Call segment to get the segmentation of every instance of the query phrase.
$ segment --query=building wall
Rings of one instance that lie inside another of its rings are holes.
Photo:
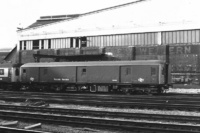
[[[19,45],[20,50],[44,49],[52,49],[71,48],[92,47],[97,47],[118,46],[145,46],[166,45],[170,44],[177,45],[198,44],[200,44],[200,29],[193,29],[195,30],[190,30],[170,31],[155,32],[145,33],[138,33],[107,35],[91,36],[87,36],[59,38],[48,39],[32,40],[26,40],[20,41],[20,47]],[[38,41],[38,44],[34,44],[35,41]],[[86,44],[83,46],[84,42]],[[85,40],[82,39],[85,38]]]
[[[162,44],[186,44],[190,43],[188,44],[195,43],[200,43],[200,30],[198,29],[194,29],[196,30],[190,30],[174,31],[170,31],[162,32]]]
[[[151,33],[146,33],[126,34],[112,35],[96,36],[80,37],[60,38],[52,39],[32,40],[28,40],[20,41],[20,50],[24,50],[41,49],[53,49],[68,48],[72,48],[91,47],[98,47],[117,46],[148,46],[159,45],[162,43],[158,40],[160,40],[160,33],[153,32]],[[85,40],[82,39],[85,38]]]

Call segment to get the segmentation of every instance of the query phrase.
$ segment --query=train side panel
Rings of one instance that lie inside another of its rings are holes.
[[[77,68],[77,83],[101,83],[99,84],[106,83],[119,83],[119,66],[91,66],[83,67],[85,66],[80,66],[78,67]]]
[[[41,67],[39,71],[40,71],[40,82],[53,83],[75,83],[76,81],[76,67],[72,66],[68,66],[64,67]]]
[[[11,82],[11,73],[10,75],[11,68],[9,67],[7,68],[0,68],[0,83],[3,83],[1,82],[6,83]]]
[[[125,83],[138,84],[158,84],[159,82],[159,66],[157,65],[135,65],[133,66],[122,66],[120,71],[121,73],[121,83]]]
[[[87,75],[88,71],[88,70],[86,66],[78,66],[77,69],[77,76],[76,74],[77,79],[77,83],[87,83],[87,77],[88,73]]]
[[[11,70],[11,82],[19,82],[20,80],[20,68],[18,67],[13,67]]]
[[[26,83],[35,82],[39,82],[39,67],[24,67],[26,68],[21,68],[21,82]]]
[[[119,68],[121,67],[117,66],[91,66],[87,67],[88,69],[88,74],[87,79],[89,83],[108,83],[112,84],[119,83]]]

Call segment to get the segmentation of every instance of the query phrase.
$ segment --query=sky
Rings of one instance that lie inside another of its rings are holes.
[[[21,27],[24,28],[30,25],[40,18],[40,16],[59,15],[86,13],[91,11],[126,3],[131,2],[137,0],[0,0],[0,14],[1,18],[0,23],[0,48],[14,48],[17,42],[17,27]],[[187,21],[200,21],[197,19],[200,19],[199,14],[200,10],[199,6],[200,4],[200,0],[146,0],[145,2],[149,4],[148,7],[149,9],[147,10],[139,8],[139,5],[136,9],[141,11],[138,11],[138,15],[142,14],[146,14],[147,16],[153,20],[162,15],[164,21],[178,21],[182,20]],[[148,15],[151,11],[151,16]]]
[[[73,14],[84,13],[104,8],[112,6],[129,2],[133,1],[135,0],[1,0],[0,3],[0,14],[1,18],[0,23],[0,48],[12,48],[16,45],[17,37],[17,27],[22,27],[24,28],[30,25],[40,18],[40,16],[57,15]]]

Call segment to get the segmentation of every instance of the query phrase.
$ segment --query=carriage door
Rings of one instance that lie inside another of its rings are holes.
[[[159,77],[158,72],[158,68],[160,67],[156,66],[151,66],[150,70],[151,68],[151,83],[158,83],[158,79]]]
[[[131,83],[132,78],[132,74],[130,73],[132,73],[131,70],[131,66],[122,66],[121,69],[121,83]]]
[[[77,82],[82,83],[86,83],[87,81],[87,67],[77,67]]]
[[[17,66],[16,69],[14,66],[12,70],[12,74],[11,81],[14,82],[18,82],[19,80],[20,70]]]
[[[23,68],[21,74],[22,72],[21,76],[22,74],[21,78],[22,82],[27,82],[27,69],[25,68]]]
[[[48,81],[50,77],[50,75],[48,73],[48,69],[45,67],[40,67],[39,70],[39,81],[42,82],[48,82]]]

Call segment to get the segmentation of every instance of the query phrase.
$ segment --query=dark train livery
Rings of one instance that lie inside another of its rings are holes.
[[[49,90],[66,91],[79,91],[102,92],[121,92],[130,93],[140,91],[147,93],[156,92],[161,93],[171,85],[170,69],[167,64],[163,61],[155,60],[139,60],[135,61],[99,61],[77,62],[62,62],[40,63],[28,63],[21,66],[20,69],[14,66],[12,67],[2,67],[0,70],[2,73],[0,76],[2,82],[10,82],[15,85],[12,87],[14,88],[18,86],[21,89]]]

